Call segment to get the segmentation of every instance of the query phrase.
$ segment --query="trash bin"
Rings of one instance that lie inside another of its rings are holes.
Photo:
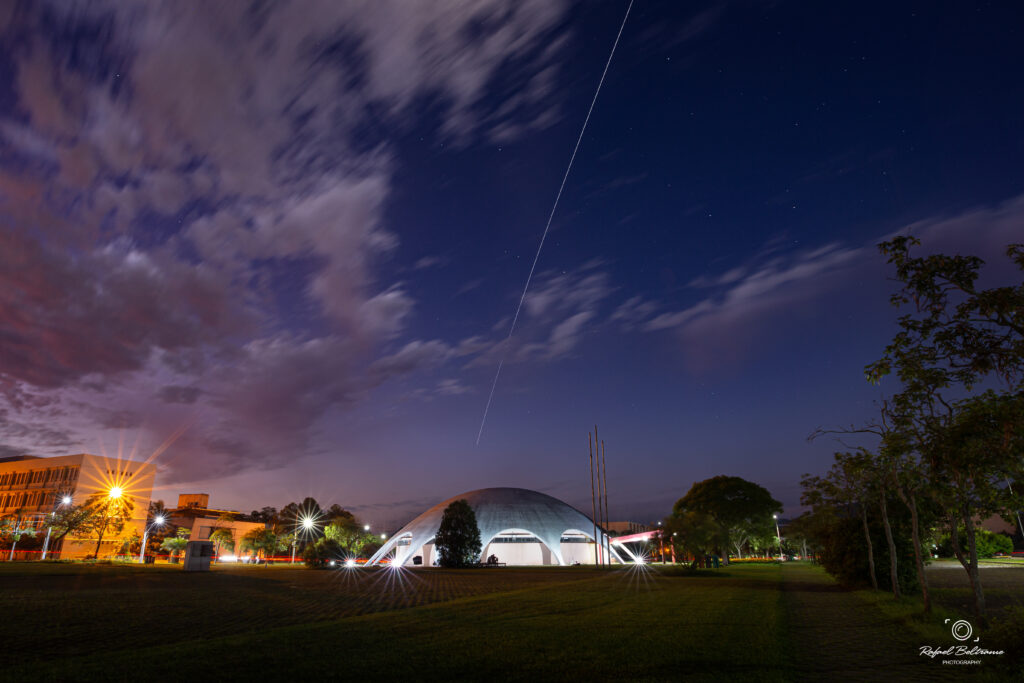
[[[154,564],[156,559],[157,558],[153,555],[146,555],[145,554],[144,559],[145,564]]]
[[[214,544],[210,541],[188,541],[185,552],[184,565],[184,571],[209,571],[210,567],[210,563],[214,555]]]

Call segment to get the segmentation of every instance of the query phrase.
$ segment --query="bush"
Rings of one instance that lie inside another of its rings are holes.
[[[848,587],[870,587],[870,573],[867,548],[862,522],[857,511],[850,510],[849,514],[842,515],[823,512],[810,515],[807,531],[819,549],[818,560],[825,570],[841,584]],[[918,587],[910,526],[910,517],[906,507],[897,501],[889,503],[889,519],[897,555],[897,571],[900,588],[905,593],[915,592]],[[874,553],[875,573],[880,590],[891,590],[889,550],[882,522],[878,514],[869,515],[869,527]]]
[[[334,539],[323,537],[314,542],[307,545],[303,551],[303,558],[306,566],[310,568],[321,569],[329,567],[332,560],[339,561],[343,561],[343,552],[341,547]]]
[[[976,538],[976,547],[979,558],[989,558],[1000,552],[1008,554],[1013,553],[1013,543],[1010,537],[1000,533],[994,533],[980,528],[975,530]],[[945,534],[941,539],[938,546],[939,554],[944,557],[955,557],[950,534]],[[965,529],[961,527],[958,534],[961,548],[965,555],[969,552]]]
[[[1008,610],[1001,616],[993,619],[992,626],[984,635],[984,647],[988,649],[1003,650],[1005,654],[997,658],[1000,667],[1015,675],[1014,680],[1024,680],[1024,649],[1020,645],[1024,640],[1024,607],[1018,606]]]

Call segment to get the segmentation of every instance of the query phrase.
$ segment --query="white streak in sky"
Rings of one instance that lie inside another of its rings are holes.
[[[633,0],[630,1],[598,84],[557,194],[546,224],[518,305],[507,337],[505,346],[487,402],[476,442],[478,446],[479,444],[496,387],[508,348],[508,342],[513,334],[540,255],[548,233],[560,199],[570,173],[584,134],[605,79],[633,5]]]

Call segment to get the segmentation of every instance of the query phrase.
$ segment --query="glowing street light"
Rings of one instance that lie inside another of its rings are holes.
[[[123,494],[123,489],[118,486],[114,486],[109,489],[108,493],[108,497],[111,499],[116,500],[121,498]]]
[[[55,516],[57,509],[62,505],[70,505],[72,501],[72,497],[69,495],[65,495],[60,498],[59,503],[55,507],[50,516],[51,520],[51,525],[48,525],[46,538],[45,538],[41,556],[41,560],[45,560],[48,552],[48,544],[51,536],[52,526],[52,521]]]
[[[158,515],[154,517],[151,525],[146,525],[144,529],[144,534],[141,545],[138,563],[144,563],[145,559],[145,552],[149,529],[153,526],[163,526],[167,519],[162,515]]]
[[[367,524],[363,526],[364,530],[365,531],[370,531],[370,526],[371,525]]]
[[[386,534],[382,533],[380,536],[382,540],[386,540],[387,536]]]
[[[296,555],[297,546],[299,538],[299,532],[307,535],[314,530],[317,526],[318,517],[308,513],[305,513],[299,518],[296,532],[293,538],[291,563],[294,564]]]

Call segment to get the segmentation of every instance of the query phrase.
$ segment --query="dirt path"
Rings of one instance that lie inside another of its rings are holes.
[[[791,565],[783,568],[781,587],[793,655],[799,680],[832,681],[920,681],[962,680],[968,672],[943,665],[939,660],[920,656],[920,646],[927,644],[912,629],[894,624],[891,618],[853,592],[844,590],[820,570],[805,566]]]

